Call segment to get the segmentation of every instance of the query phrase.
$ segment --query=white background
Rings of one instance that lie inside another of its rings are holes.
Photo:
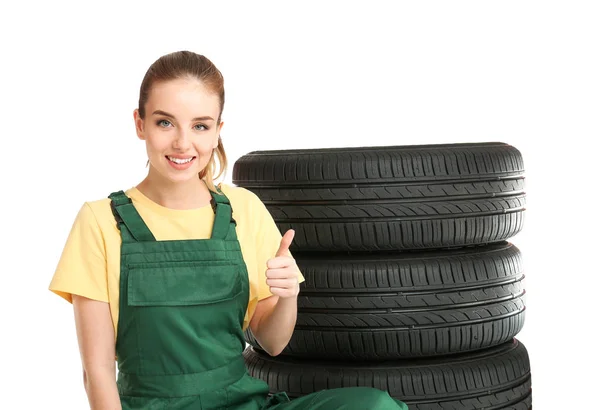
[[[137,184],[145,175],[145,146],[135,135],[132,117],[143,75],[151,62],[166,53],[186,48],[209,57],[224,74],[226,87],[223,138],[231,163],[225,182],[230,182],[233,162],[248,151],[268,149],[501,141],[516,146],[525,156],[527,207],[524,230],[511,240],[522,251],[526,269],[527,315],[524,330],[517,336],[529,350],[532,366],[534,401],[536,409],[596,409],[599,361],[596,337],[599,275],[596,246],[598,242],[597,196],[600,95],[600,14],[597,3],[577,1],[379,1],[306,1],[298,2],[98,2],[92,7],[86,2],[14,2],[2,7],[0,82],[3,157],[2,168],[2,342],[3,393],[0,397],[0,408],[16,408],[7,404],[19,399],[19,408],[87,409],[71,305],[47,290],[75,215],[84,201],[105,198],[110,192]]]

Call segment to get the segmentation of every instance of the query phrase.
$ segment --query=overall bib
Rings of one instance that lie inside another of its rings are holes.
[[[248,274],[236,233],[236,224],[228,198],[223,194],[210,193],[215,218],[210,239],[157,241],[123,190],[110,194],[111,206],[121,234],[120,293],[116,349],[118,372],[117,384],[123,410],[207,410],[228,409],[232,410],[351,409],[407,409],[406,405],[393,399],[385,392],[364,387],[324,390],[290,401],[285,392],[279,392],[268,398],[268,383],[248,375],[242,355],[246,345],[242,328],[249,297]]]

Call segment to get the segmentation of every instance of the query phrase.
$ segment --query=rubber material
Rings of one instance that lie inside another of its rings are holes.
[[[232,182],[253,192],[264,202],[282,233],[292,228],[297,232],[290,250],[323,252],[336,251],[377,251],[411,249],[447,248],[490,243],[505,240],[515,235],[522,229],[525,206],[523,159],[519,151],[509,144],[495,143],[417,145],[406,146],[255,151],[238,158],[233,169]]]
[[[351,360],[389,360],[403,357],[432,356],[477,350],[497,345],[510,340],[522,329],[525,318],[525,293],[523,285],[524,277],[520,252],[516,246],[505,242],[499,244],[457,250],[368,255],[295,255],[296,262],[306,278],[298,298],[298,317],[292,340],[281,354],[300,357]],[[248,327],[245,333],[246,341],[253,346],[260,348]]]
[[[470,410],[479,409],[496,410],[503,409],[526,410],[531,408],[531,382],[529,357],[523,344],[514,339],[507,343],[475,353],[467,353],[446,358],[392,361],[383,364],[369,363],[312,362],[305,359],[274,357],[257,352],[250,346],[244,352],[245,361],[251,375],[267,382],[272,391],[285,390],[290,397],[298,397],[327,388],[362,386],[374,387],[388,392],[393,397],[404,401],[411,410]]]

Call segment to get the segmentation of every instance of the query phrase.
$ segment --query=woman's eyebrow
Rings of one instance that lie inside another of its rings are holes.
[[[153,112],[152,115],[161,115],[174,119],[176,118],[173,115],[161,110],[157,110]],[[192,119],[192,121],[204,121],[209,120],[214,121],[214,119],[212,117],[208,116],[203,116],[201,117],[197,117]]]

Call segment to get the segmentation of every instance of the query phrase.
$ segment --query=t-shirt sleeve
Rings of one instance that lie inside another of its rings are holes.
[[[267,261],[274,257],[279,248],[281,242],[282,236],[271,215],[260,199],[252,192],[254,198],[253,207],[257,223],[256,229],[257,233],[257,241],[256,246],[258,270],[259,281],[258,282],[258,300],[264,299],[273,295],[270,290],[266,282],[266,277]],[[300,283],[306,280],[298,268],[298,280]],[[293,256],[288,249],[288,256]]]
[[[105,245],[102,233],[92,208],[86,201],[79,211],[73,224],[49,287],[49,290],[62,297],[72,304],[72,295],[76,294],[95,300],[108,302],[107,270],[106,253]]]

